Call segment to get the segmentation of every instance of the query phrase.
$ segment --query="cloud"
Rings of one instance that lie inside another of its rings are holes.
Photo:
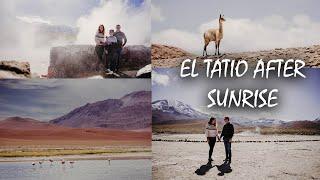
[[[309,46],[320,43],[320,35],[319,31],[320,27],[320,22],[314,21],[305,15],[296,15],[290,19],[277,15],[273,15],[258,19],[248,19],[226,18],[227,21],[224,24],[224,37],[221,43],[221,51],[233,52],[250,51],[262,50],[278,48]],[[193,31],[187,31],[179,29],[169,29],[154,33],[152,37],[152,43],[157,43],[177,46],[194,53],[201,53],[203,49],[203,33],[208,29],[218,27],[218,18],[211,21],[203,23]],[[214,52],[214,47],[213,42],[209,47],[209,52]]]
[[[152,21],[156,21],[161,22],[165,20],[165,18],[160,7],[155,6],[157,5],[151,4],[151,19]]]
[[[161,74],[155,71],[152,71],[152,83],[153,85],[168,86],[170,81],[170,79],[168,75]]]
[[[105,24],[107,29],[114,28],[116,24],[122,24],[123,30],[128,36],[128,44],[143,44],[148,45],[150,42],[150,0],[140,1],[135,1],[134,5],[128,0],[102,0],[98,1],[86,0],[70,0],[66,1],[42,0],[43,1],[33,0],[24,1],[16,0],[9,1],[0,1],[0,59],[5,60],[28,61],[30,64],[32,73],[40,75],[47,74],[50,58],[50,47],[63,46],[76,43],[79,44],[94,44],[94,35],[99,24]]]
[[[70,111],[87,103],[91,103],[108,99],[118,99],[131,92],[144,90],[149,92],[151,88],[150,81],[146,79],[137,79],[131,80],[127,79],[115,80],[110,79],[108,80],[97,80],[75,79],[45,80],[33,79],[28,81],[20,80],[4,80],[0,81],[0,117],[15,116],[29,117],[41,120],[49,120],[60,116],[69,112]]]
[[[42,17],[36,16],[16,16],[16,18],[24,22],[29,23],[41,23],[45,24],[52,25],[51,21],[40,18]]]
[[[103,1],[100,6],[95,8],[87,15],[80,17],[77,22],[77,27],[79,28],[79,32],[77,38],[77,44],[94,44],[94,34],[96,33],[97,29],[100,24],[104,24],[107,29],[115,29],[116,24],[120,24],[128,39],[128,44],[137,44],[150,45],[150,36],[151,32],[150,21],[150,0],[146,0],[139,7],[133,8],[130,5],[127,0],[110,0],[108,1]]]
[[[201,37],[199,33],[195,33],[187,31],[175,29],[168,29],[158,33],[154,33],[152,36],[152,43],[170,45],[182,48],[183,49],[192,52],[199,51],[200,49],[201,43]],[[199,38],[198,35],[199,34]]]

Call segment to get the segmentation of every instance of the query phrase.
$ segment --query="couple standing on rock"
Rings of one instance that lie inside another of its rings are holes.
[[[205,128],[205,132],[209,146],[209,157],[208,161],[210,162],[213,161],[212,156],[213,151],[216,141],[217,137],[219,141],[223,136],[224,147],[225,145],[225,151],[226,155],[225,162],[230,164],[231,162],[231,145],[232,139],[234,132],[234,128],[232,124],[230,123],[230,119],[229,117],[225,117],[224,120],[225,124],[224,126],[221,134],[219,138],[219,136],[216,119],[213,117],[211,117]]]
[[[109,30],[109,36],[105,36],[105,29],[104,25],[100,25],[97,32],[95,36],[96,47],[95,50],[97,54],[100,61],[101,62],[105,65],[105,69],[107,74],[113,74],[119,71],[119,66],[121,57],[121,53],[124,46],[126,45],[127,41],[126,35],[121,30],[121,26],[119,25],[116,26],[116,32],[112,29]]]

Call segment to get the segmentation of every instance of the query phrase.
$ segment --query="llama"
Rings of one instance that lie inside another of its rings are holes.
[[[218,55],[220,55],[219,48],[220,50],[220,43],[223,37],[223,22],[225,22],[224,15],[222,16],[220,13],[219,20],[219,29],[210,29],[205,32],[203,36],[204,38],[204,44],[205,42],[203,53],[203,57],[205,52],[207,57],[208,53],[207,55],[207,47],[210,42],[213,41],[215,42],[215,54],[216,56],[218,50]]]

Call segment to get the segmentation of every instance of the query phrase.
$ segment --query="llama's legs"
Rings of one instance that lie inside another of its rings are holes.
[[[203,57],[204,55],[204,51],[206,53],[206,57],[208,55],[207,52],[207,47],[209,43],[205,42],[203,53]]]
[[[220,50],[220,41],[218,41],[218,47],[217,45],[218,49],[217,47],[218,51],[218,55],[220,55],[219,48]]]
[[[206,52],[206,47],[208,46],[204,45],[203,53],[203,57],[205,52]]]
[[[218,45],[219,44],[215,43],[215,55],[216,55],[218,47]]]

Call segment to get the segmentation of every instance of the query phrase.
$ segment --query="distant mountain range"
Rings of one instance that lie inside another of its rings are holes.
[[[28,118],[13,117],[0,121],[0,128],[9,129],[37,129],[56,128],[60,127],[67,128],[104,128],[108,129],[131,130],[139,130],[151,128],[151,109],[150,105],[151,101],[151,91],[138,91],[126,95],[119,99],[109,99],[93,103],[89,103],[70,112],[60,117],[48,122],[43,122]]]
[[[96,127],[100,128],[123,129],[141,129],[151,127],[151,110],[150,106],[151,100],[151,91],[138,91],[126,95],[120,99],[110,99],[90,104],[89,103],[81,107],[77,108],[65,115],[56,119],[50,121],[51,125],[52,124],[69,127],[78,128],[92,128]]]
[[[154,124],[167,124],[182,123],[186,123],[194,121],[208,121],[211,115],[201,112],[195,109],[189,105],[182,102],[173,100],[174,101],[164,100],[157,100],[152,103],[152,120]],[[313,121],[293,121],[287,122],[282,120],[274,119],[260,118],[262,119],[251,119],[243,117],[238,117],[232,116],[234,117],[230,117],[233,124],[238,126],[245,127],[303,127],[320,126],[320,118]],[[219,114],[213,114],[217,118],[219,124],[223,123],[223,115]]]
[[[206,119],[210,116],[208,115],[197,110],[196,110],[189,105],[179,101],[175,100],[171,101],[167,100],[159,100],[152,103],[153,122],[157,123],[166,122],[172,120],[191,120]]]

